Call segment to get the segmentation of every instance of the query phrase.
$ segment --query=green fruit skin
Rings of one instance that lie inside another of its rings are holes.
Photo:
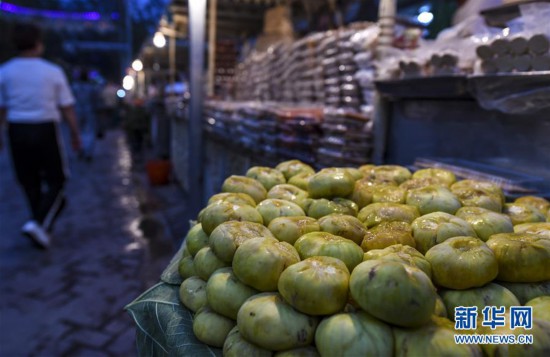
[[[450,326],[444,323],[431,323],[417,328],[411,329],[394,328],[393,333],[395,340],[395,356],[403,357],[408,356],[463,356],[482,357],[483,355],[480,347],[476,345],[458,344],[455,343],[454,336],[457,332],[453,330],[452,323]],[[448,321],[447,319],[439,317],[440,321]]]
[[[307,174],[313,174],[315,173],[314,169],[310,166],[298,160],[290,160],[288,161],[282,162],[277,165],[275,169],[283,173],[283,174],[287,180],[297,175],[302,173]]]
[[[281,217],[273,219],[269,224],[268,228],[275,237],[280,241],[284,241],[290,244],[294,245],[294,244],[298,238],[307,233],[313,232],[317,232],[321,230],[319,223],[313,218],[305,216],[293,216],[291,217]]]
[[[288,183],[297,187],[307,192],[309,180],[313,174],[314,173],[305,172],[303,172],[296,175],[295,175],[288,180]]]
[[[273,186],[286,183],[286,180],[283,174],[279,171],[275,169],[268,167],[263,167],[257,166],[249,169],[246,173],[246,177],[252,178],[256,180],[262,184],[266,190],[270,190]]]
[[[184,279],[186,279],[192,276],[196,276],[197,275],[194,268],[194,261],[192,257],[188,256],[181,259],[180,260],[178,266],[178,271],[180,276]]]
[[[504,306],[507,308],[511,306],[519,306],[520,304],[518,300],[511,291],[495,283],[490,283],[482,287],[463,290],[441,290],[439,293],[447,309],[447,313],[450,318],[454,320],[455,312],[455,308],[461,306],[469,306],[467,307],[477,306],[479,312],[486,306]]]
[[[353,299],[368,313],[384,321],[398,326],[409,327],[420,326],[428,322],[435,308],[436,300],[436,291],[429,277],[419,269],[399,262],[379,260],[368,260],[358,265],[352,273],[350,280],[350,289]]]
[[[550,323],[550,294],[545,296],[541,296],[533,299],[527,302],[524,306],[529,306],[533,307],[533,318],[534,318],[546,321]]]
[[[346,202],[349,200],[340,199],[330,200],[324,198],[312,200],[309,205],[307,213],[310,217],[318,219],[325,216],[332,214],[343,214],[347,215],[356,216],[357,214],[357,209],[353,201]]]
[[[267,198],[275,199],[279,199],[292,202],[298,205],[305,210],[307,206],[307,203],[309,195],[306,191],[295,186],[288,184],[281,184],[275,186],[269,190],[267,194]]]
[[[422,254],[412,247],[407,245],[398,244],[382,249],[376,249],[368,251],[364,254],[363,261],[370,260],[388,260],[400,262],[421,269],[431,280],[432,274],[432,270],[431,265]]]
[[[258,181],[254,179],[244,176],[232,175],[225,180],[222,186],[222,192],[244,193],[247,194],[254,199],[255,202],[258,203],[265,199],[267,194],[267,191],[262,184]]]
[[[313,342],[314,336],[318,323],[318,319],[299,312],[293,308],[277,293],[262,293],[252,297],[245,302],[239,311],[237,319],[237,325],[242,336],[248,341],[268,350],[281,351],[308,346]]]
[[[423,215],[434,212],[445,212],[453,215],[461,206],[461,204],[457,197],[448,189],[444,187],[434,186],[429,186],[412,190],[407,193],[406,200],[407,204],[417,207],[421,215]]]
[[[181,255],[182,259],[183,258],[190,256],[191,256],[191,255],[186,245],[183,248]]]
[[[511,291],[519,300],[520,304],[524,305],[528,301],[540,296],[549,295],[550,297],[550,281],[545,281],[540,283],[521,283],[499,282],[499,284]]]
[[[412,176],[411,172],[406,168],[401,166],[393,165],[382,165],[374,167],[373,171],[375,179],[392,181],[398,184],[400,184],[405,181],[411,178]]]
[[[528,223],[545,222],[546,218],[543,213],[535,207],[528,204],[523,203],[508,203],[504,205],[503,213],[509,216],[511,220],[514,225],[518,225],[524,223]]]
[[[436,299],[436,303],[435,307],[434,314],[435,315],[439,317],[447,318],[448,317],[446,308],[442,298],[438,295],[437,295]]]
[[[254,238],[243,243],[239,248],[235,254],[233,262],[233,271],[240,281],[260,291],[277,291],[277,286],[280,275],[286,268],[300,261],[300,256],[293,246],[285,242],[281,242],[273,238]]]
[[[374,187],[373,186],[373,191],[372,202],[376,203],[379,202],[384,202],[401,203],[401,204],[405,203],[407,191],[401,187],[390,185],[379,185]]]
[[[252,296],[258,293],[256,290],[240,282],[233,272],[232,268],[225,268],[219,269],[212,274],[206,285],[206,295],[208,303],[212,310],[222,315],[230,318],[236,320],[238,311],[245,301]]]
[[[296,309],[301,312],[311,315],[326,315],[333,314],[342,310],[347,303],[348,299],[349,278],[350,274],[344,263],[340,260],[335,258],[319,256],[319,257],[308,258],[289,267],[281,274],[278,284],[278,290],[285,300]]]
[[[209,240],[210,246],[212,250],[218,258],[228,264],[231,264],[235,253],[238,247],[245,241],[252,238],[265,237],[274,238],[271,232],[264,226],[258,223],[234,221],[229,221],[221,224],[214,229],[210,235]]]
[[[209,241],[208,235],[204,232],[200,223],[192,227],[187,234],[185,238],[186,246],[190,254],[194,257],[199,250],[207,246]]]
[[[352,216],[341,214],[330,214],[319,219],[319,225],[322,231],[326,232],[352,240],[357,244],[361,243],[364,237],[367,232],[366,228],[360,220]]]
[[[373,203],[363,208],[356,217],[365,224],[369,228],[384,222],[400,221],[410,223],[420,216],[417,207],[409,206],[403,204],[391,203]]]
[[[332,201],[345,208],[345,213],[352,216],[357,216],[359,210],[357,204],[351,200],[345,198],[337,197],[332,199]]]
[[[372,181],[367,179],[362,179],[364,180],[359,180],[355,182],[353,193],[348,197],[357,204],[359,209],[363,208],[371,203],[373,199],[373,194],[374,188],[378,185]]]
[[[513,227],[513,233],[528,233],[535,234],[542,237],[550,239],[550,222],[538,222],[536,223],[525,223],[517,225]]]
[[[372,164],[363,164],[365,165],[361,165],[358,169],[362,172],[364,176],[369,176],[373,174],[375,169],[376,165]]]
[[[312,232],[304,235],[297,240],[294,245],[299,254],[301,259],[305,259],[316,256],[327,256],[339,259],[344,262],[350,273],[363,259],[363,252],[361,248],[351,240],[328,233],[324,232]]]
[[[433,178],[413,178],[411,179],[406,181],[400,184],[399,187],[404,189],[408,191],[411,190],[417,189],[429,186],[437,186],[444,187],[448,188],[449,186]]]
[[[425,257],[431,264],[433,275],[433,280],[436,285],[451,289],[459,290],[480,287],[490,282],[495,279],[498,273],[498,265],[496,257],[489,247],[478,238],[470,237],[453,237],[433,247],[426,253]]]
[[[473,228],[479,238],[484,241],[487,241],[491,235],[499,233],[507,233],[515,231],[513,225],[509,217],[503,214],[479,207],[463,207],[457,211],[456,216],[468,222]]]
[[[451,171],[435,168],[428,168],[422,169],[417,171],[412,174],[412,179],[418,179],[429,178],[434,179],[439,182],[439,183],[448,187],[456,182],[456,178],[455,174]]]
[[[222,223],[228,221],[248,221],[263,224],[263,219],[260,213],[255,208],[248,205],[238,205],[223,201],[221,202],[215,203],[208,206],[204,209],[200,219],[202,226],[202,228],[207,235],[210,235],[215,228]]]
[[[208,205],[215,203],[218,203],[224,201],[238,205],[248,205],[254,207],[256,206],[256,202],[254,200],[250,195],[243,193],[219,193],[210,197],[208,201]]]
[[[502,233],[491,236],[487,242],[488,247],[493,251],[497,259],[499,267],[499,272],[497,279],[502,281],[522,283],[535,283],[550,280],[550,239],[527,233]]]
[[[311,198],[326,198],[328,199],[338,197],[346,197],[352,193],[355,185],[355,181],[351,175],[347,171],[340,169],[323,169],[315,174],[309,179],[308,186],[308,192]]]
[[[412,227],[406,222],[394,222],[384,222],[368,230],[365,234],[360,247],[366,252],[375,249],[382,249],[397,244],[401,244],[410,246],[414,248],[416,243],[412,235]]]
[[[457,188],[454,184],[451,188],[451,192],[458,198],[463,207],[480,207],[492,211],[499,213],[502,212],[503,205],[502,198],[497,194],[489,192],[485,189],[481,188],[463,187]]]
[[[365,175],[362,171],[357,168],[351,167],[338,167],[334,168],[333,166],[333,169],[340,169],[346,171],[355,180],[359,180],[364,178],[366,176]]]
[[[317,349],[313,346],[309,346],[305,347],[297,348],[285,351],[276,352],[273,356],[274,357],[319,357],[320,355]]]
[[[444,212],[434,212],[420,217],[414,220],[411,225],[413,232],[413,236],[416,242],[416,249],[424,255],[431,247],[443,242],[447,239],[458,236],[466,236],[477,237],[475,232],[468,222]]]
[[[486,208],[486,209],[500,213],[505,202],[505,197],[501,188],[496,184],[488,182],[472,180],[461,180],[451,185],[450,189],[459,199],[464,207],[470,206]]]
[[[213,252],[210,247],[205,247],[200,250],[196,255],[194,259],[194,268],[197,275],[204,280],[208,281],[209,277],[218,269],[229,266],[217,257]]]
[[[315,340],[317,348],[321,356],[325,357],[342,356],[358,356],[375,357],[392,356],[394,343],[391,328],[387,325],[362,311],[336,314],[323,319],[319,325],[315,334]]]
[[[265,225],[269,225],[272,220],[278,217],[289,216],[304,216],[305,213],[301,207],[295,203],[288,201],[277,199],[266,199],[259,203],[256,208],[262,216]]]
[[[524,196],[517,198],[513,203],[528,204],[538,209],[542,212],[546,212],[550,207],[550,202],[547,200],[541,197],[533,196]]]
[[[198,340],[208,345],[215,347],[222,348],[226,338],[231,330],[236,326],[235,321],[216,313],[206,306],[198,311],[193,320],[193,331]]]
[[[179,298],[183,305],[193,312],[197,312],[201,308],[207,305],[206,286],[206,282],[198,277],[196,276],[185,279],[180,286],[179,291]]]
[[[229,333],[224,343],[223,348],[223,357],[241,357],[245,356],[256,357],[272,357],[272,352],[257,346],[245,340],[240,333],[238,326],[235,326]]]

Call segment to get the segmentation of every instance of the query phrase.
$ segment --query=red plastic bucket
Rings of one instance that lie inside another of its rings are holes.
[[[165,185],[169,183],[170,174],[171,168],[171,164],[169,160],[151,160],[146,163],[146,169],[150,185]]]

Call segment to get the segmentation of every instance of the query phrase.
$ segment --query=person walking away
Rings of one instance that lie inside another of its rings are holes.
[[[80,69],[77,73],[77,75],[72,87],[76,102],[75,108],[77,116],[79,120],[79,124],[82,134],[82,149],[79,156],[87,161],[91,161],[93,157],[93,153],[95,145],[97,130],[97,124],[95,109],[96,109],[97,93],[96,87],[90,80],[88,71],[84,69]]]
[[[3,150],[3,125],[7,121],[9,143],[12,161],[17,179],[24,191],[32,212],[32,219],[23,226],[22,232],[33,240],[40,248],[48,248],[50,244],[50,234],[54,222],[64,205],[65,199],[63,190],[68,173],[61,140],[59,124],[63,117],[68,124],[71,134],[72,149],[79,150],[81,145],[76,116],[73,106],[74,100],[65,75],[60,67],[40,58],[43,52],[43,46],[40,29],[33,24],[17,24],[13,30],[13,41],[19,55],[0,66],[0,150]]]
[[[103,120],[102,126],[104,129],[111,128],[115,127],[117,124],[116,113],[118,105],[118,101],[117,92],[119,88],[112,82],[108,82],[104,87],[101,92],[102,106],[102,122]]]
[[[145,107],[145,103],[144,98],[139,98],[129,99],[126,111],[125,120],[123,126],[126,131],[129,144],[132,154],[134,154],[136,159],[138,160],[142,159],[143,151],[145,143],[148,139],[148,135],[150,126],[150,120],[149,115]]]

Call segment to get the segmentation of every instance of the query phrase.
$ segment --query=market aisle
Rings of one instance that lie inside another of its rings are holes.
[[[71,178],[67,187],[68,207],[57,223],[50,251],[37,250],[19,231],[27,216],[27,209],[22,195],[14,180],[7,151],[0,154],[0,356],[130,356],[136,353],[134,342],[135,327],[123,307],[151,284],[145,273],[151,255],[147,240],[141,237],[138,227],[141,214],[139,196],[131,166],[131,157],[122,134],[116,131],[108,133],[105,140],[98,142],[96,158],[90,164],[78,161],[70,154]]]

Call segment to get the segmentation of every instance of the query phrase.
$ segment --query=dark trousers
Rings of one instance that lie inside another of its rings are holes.
[[[18,181],[24,190],[31,208],[33,219],[42,224],[47,229],[51,229],[54,221],[65,203],[63,189],[66,178],[66,174],[64,157],[61,151],[60,133],[58,125],[53,122],[33,124],[9,123],[8,133],[13,164]]]

